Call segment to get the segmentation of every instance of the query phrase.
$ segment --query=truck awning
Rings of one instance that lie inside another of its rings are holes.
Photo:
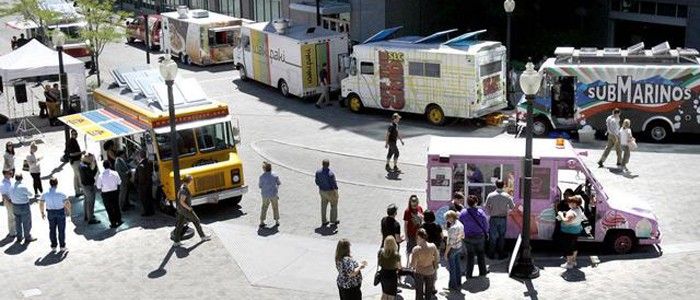
[[[87,135],[94,141],[101,141],[139,133],[147,131],[146,129],[104,109],[90,111],[64,116],[58,118],[63,122],[80,133]]]
[[[21,30],[34,29],[39,27],[35,22],[28,20],[20,20],[16,21],[10,21],[6,22],[7,26],[17,30]]]

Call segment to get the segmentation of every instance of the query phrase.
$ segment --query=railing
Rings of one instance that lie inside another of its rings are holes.
[[[322,17],[322,22],[321,24],[323,28],[338,32],[340,33],[349,34],[350,28],[350,22],[345,20],[327,17]]]

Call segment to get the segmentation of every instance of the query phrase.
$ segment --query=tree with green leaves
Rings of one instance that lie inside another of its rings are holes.
[[[39,0],[20,0],[14,3],[0,7],[0,17],[13,16],[21,16],[26,21],[32,21],[39,26],[36,38],[40,41],[45,44],[49,41],[46,37],[49,25],[57,23],[62,17],[60,13],[55,11],[43,8]]]
[[[115,0],[76,0],[81,10],[87,24],[79,34],[86,42],[94,60],[94,66],[97,76],[97,81],[98,87],[101,83],[99,58],[106,45],[111,42],[119,41],[124,37],[125,33],[118,28],[118,24],[131,14],[121,11],[113,12]]]

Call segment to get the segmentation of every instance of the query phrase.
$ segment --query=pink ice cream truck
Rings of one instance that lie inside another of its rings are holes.
[[[556,207],[566,189],[570,189],[584,198],[583,209],[589,220],[580,236],[579,241],[605,242],[617,253],[628,253],[637,245],[660,245],[661,233],[655,214],[643,203],[627,195],[609,196],[581,159],[576,149],[566,140],[534,139],[533,144],[533,168],[531,212],[531,226],[527,229],[532,239],[541,240],[551,240],[555,230]],[[515,208],[508,212],[506,237],[515,239],[523,228],[523,202],[521,186],[525,149],[525,139],[495,138],[467,138],[433,137],[429,145],[427,166],[428,170],[427,190],[428,208],[436,212],[439,222],[444,225],[444,214],[448,209],[454,193],[474,194],[482,200],[495,188],[495,180],[502,179],[505,185],[504,189],[513,196]]]

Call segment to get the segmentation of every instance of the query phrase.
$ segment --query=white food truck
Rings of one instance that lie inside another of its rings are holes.
[[[447,117],[470,118],[478,118],[505,108],[507,104],[505,87],[506,49],[500,42],[475,40],[477,36],[486,30],[470,32],[444,42],[455,29],[439,32],[426,37],[409,36],[397,38],[392,38],[401,27],[382,30],[362,43],[354,46],[348,67],[349,76],[341,81],[341,95],[348,103],[349,108],[356,113],[365,107],[411,113],[425,114],[429,122],[436,125],[442,125]]]
[[[242,25],[240,45],[234,49],[234,63],[240,74],[242,81],[250,78],[273,87],[278,88],[285,97],[292,95],[300,97],[308,97],[322,93],[319,77],[319,72],[325,62],[329,79],[331,92],[340,90],[340,80],[344,76],[342,60],[347,57],[349,48],[348,39],[344,34],[318,27],[302,24],[293,24],[288,20],[276,20],[271,22],[264,22]]]
[[[162,19],[162,30],[163,38],[161,42],[163,51],[169,51],[173,57],[178,57],[183,63],[188,64],[206,65],[213,64],[232,62],[233,49],[237,43],[241,24],[250,21],[203,10],[190,10],[185,6],[180,6],[176,12],[161,13]]]

